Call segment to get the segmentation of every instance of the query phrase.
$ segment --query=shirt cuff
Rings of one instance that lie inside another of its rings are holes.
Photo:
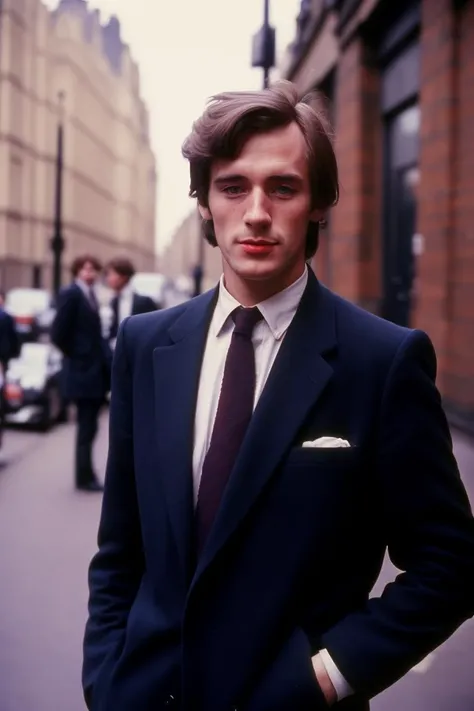
[[[354,693],[352,689],[339,670],[330,655],[326,649],[322,649],[318,653],[323,663],[329,677],[333,685],[337,695],[337,700],[340,701]]]

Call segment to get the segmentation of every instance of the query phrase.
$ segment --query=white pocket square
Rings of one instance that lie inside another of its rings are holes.
[[[307,441],[303,442],[302,446],[307,448],[311,447],[316,448],[330,448],[351,447],[350,443],[346,440],[340,438],[325,436],[312,441]]]

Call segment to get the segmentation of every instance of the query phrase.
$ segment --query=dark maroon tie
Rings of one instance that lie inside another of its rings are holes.
[[[196,514],[197,518],[198,554],[201,552],[210,530],[253,412],[256,376],[254,348],[252,341],[252,335],[255,325],[263,318],[257,307],[251,308],[238,307],[232,315],[235,325],[226,359],[222,384],[214,426],[209,448],[204,461],[199,489]]]

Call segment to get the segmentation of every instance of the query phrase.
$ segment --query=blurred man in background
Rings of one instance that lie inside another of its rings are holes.
[[[4,426],[5,410],[4,393],[5,379],[9,361],[19,356],[21,348],[21,343],[15,325],[13,317],[4,309],[5,297],[4,291],[0,291],[0,442]]]
[[[94,492],[103,490],[92,465],[92,446],[97,433],[100,410],[110,386],[111,351],[109,346],[103,337],[95,284],[102,268],[100,262],[92,255],[83,255],[75,259],[71,269],[74,280],[73,284],[62,290],[58,297],[57,313],[52,326],[51,334],[52,342],[64,353],[64,385],[66,398],[76,405],[77,417],[77,432],[75,462],[75,483],[77,489]]]
[[[5,293],[0,290],[0,363],[4,374],[8,366],[8,362],[13,358],[18,357],[21,347],[20,339],[16,330],[14,318],[5,310]]]
[[[115,295],[111,302],[112,315],[112,319],[109,336],[111,345],[114,345],[117,337],[119,327],[122,321],[129,316],[154,311],[157,309],[157,305],[151,297],[135,293],[130,282],[135,273],[135,268],[131,261],[127,258],[117,257],[109,262],[106,268],[106,278],[107,284],[111,290],[115,292]]]

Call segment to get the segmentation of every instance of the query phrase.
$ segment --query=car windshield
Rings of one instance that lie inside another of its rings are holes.
[[[48,292],[46,291],[34,289],[15,289],[7,293],[5,305],[7,310],[16,311],[32,311],[39,312],[48,309],[50,304],[50,298]]]

